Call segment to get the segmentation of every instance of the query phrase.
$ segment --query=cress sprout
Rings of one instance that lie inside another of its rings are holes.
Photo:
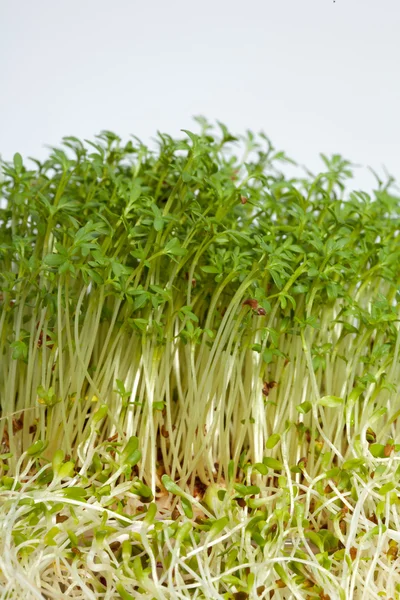
[[[288,179],[278,166],[291,160],[263,135],[233,136],[221,122],[217,131],[199,116],[200,133],[185,132],[179,140],[159,133],[157,151],[134,138],[126,143],[107,130],[88,143],[70,136],[42,162],[15,155],[12,163],[2,163],[0,218],[0,598],[176,599],[317,598],[323,600],[399,598],[400,449],[399,202],[391,177],[386,184],[379,179],[373,195],[344,188],[353,166],[339,155],[323,156],[324,172]]]

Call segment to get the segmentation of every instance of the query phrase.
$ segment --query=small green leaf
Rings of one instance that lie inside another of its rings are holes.
[[[344,462],[342,468],[345,470],[353,470],[357,469],[362,466],[365,462],[365,458],[352,458],[354,459],[349,459]]]
[[[145,516],[144,521],[145,522],[149,524],[153,524],[155,520],[157,512],[157,506],[155,502],[152,502],[152,503],[148,505],[147,511]]]
[[[192,519],[193,517],[193,510],[192,506],[190,502],[187,498],[183,497],[181,497],[181,502],[184,513],[187,518]]]
[[[210,537],[214,537],[218,535],[229,523],[229,517],[225,516],[213,522],[213,523],[209,531]]]
[[[62,492],[63,496],[69,499],[72,499],[82,501],[88,496],[88,494],[87,490],[81,487],[76,486],[72,486],[74,487],[63,488]]]
[[[9,347],[13,348],[12,358],[16,360],[26,360],[28,356],[28,345],[24,342],[22,340],[18,340],[11,343]]]
[[[263,464],[267,466],[267,467],[277,471],[282,471],[283,467],[282,463],[276,459],[272,457],[264,457],[263,460]]]
[[[321,537],[318,532],[312,531],[307,531],[306,534],[306,538],[317,546],[320,552],[324,552],[324,541]]]
[[[163,411],[163,410],[165,407],[165,402],[161,401],[162,402],[153,402],[153,408],[154,410]]]
[[[263,463],[255,463],[253,466],[253,468],[257,470],[259,473],[263,475],[267,475],[268,471],[268,467]]]
[[[56,526],[54,526],[47,532],[43,539],[44,544],[47,546],[55,546],[58,544],[57,543],[54,539],[55,536],[60,533],[60,529]]]
[[[130,465],[132,467],[136,465],[141,459],[142,455],[141,450],[137,449],[133,451],[133,452],[126,456],[125,461],[124,459],[124,464]]]
[[[68,260],[66,256],[59,254],[48,254],[44,259],[44,264],[51,267],[58,267],[62,265]]]
[[[394,489],[395,489],[395,485],[393,482],[389,482],[385,484],[382,487],[377,490],[378,494],[382,495],[386,495],[386,494]]]
[[[343,399],[339,397],[330,395],[327,395],[317,400],[317,404],[321,406],[330,407],[335,407],[339,406],[343,404]]]
[[[239,483],[234,485],[234,488],[237,493],[244,497],[250,495],[255,495],[260,493],[260,488],[257,486],[252,485],[248,486]]]
[[[189,536],[189,535],[193,528],[193,526],[191,522],[187,522],[185,523],[179,527],[178,532],[176,536],[176,541],[178,545],[185,541]]]
[[[20,173],[22,169],[23,165],[23,160],[21,154],[17,152],[16,154],[15,152],[13,159],[14,167],[17,173]]]
[[[128,441],[123,450],[123,454],[125,455],[129,455],[133,453],[137,449],[139,445],[139,441],[137,437],[135,436],[131,436]]]
[[[96,495],[97,497],[101,497],[110,495],[111,491],[111,486],[109,485],[105,485],[96,489]]]
[[[376,458],[385,458],[384,449],[385,451],[385,446],[382,444],[376,443],[374,443],[369,445],[369,450],[372,455]]]
[[[29,456],[39,456],[48,445],[48,441],[38,440],[32,444],[26,451]]]
[[[122,600],[135,600],[135,597],[128,593],[122,585],[123,584],[118,583],[117,585],[116,583],[116,589],[118,593]]]
[[[164,253],[169,255],[178,256],[183,256],[187,253],[187,249],[181,248],[179,240],[176,238],[172,238],[166,245],[164,249]]]
[[[273,353],[271,349],[267,349],[263,352],[262,357],[263,361],[267,364],[270,364],[272,361],[273,357]]]
[[[151,489],[145,484],[142,481],[138,480],[133,483],[132,490],[133,493],[139,495],[142,499],[147,499],[147,501],[151,501],[153,499],[153,495]]]
[[[166,474],[164,474],[161,479],[163,484],[167,491],[173,494],[181,497],[185,495],[184,494],[180,487]]]
[[[266,443],[266,448],[268,449],[272,449],[277,445],[280,440],[281,437],[280,434],[274,433],[276,434],[272,434],[268,439]]]
[[[306,414],[312,409],[312,405],[311,402],[307,401],[306,401],[297,406],[296,404],[296,410],[301,414]]]
[[[58,472],[58,477],[61,479],[72,476],[74,472],[75,463],[72,461],[67,461],[59,467]]]
[[[164,221],[162,217],[156,217],[153,222],[153,226],[154,228],[157,232],[162,230],[164,226]]]
[[[99,423],[102,419],[104,419],[108,412],[108,407],[106,404],[102,404],[99,409],[94,413],[92,423],[95,424]]]

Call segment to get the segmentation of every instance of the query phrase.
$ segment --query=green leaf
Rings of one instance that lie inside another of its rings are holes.
[[[39,456],[44,450],[48,445],[48,441],[38,440],[35,442],[30,446],[28,448],[26,451],[29,456]]]
[[[102,404],[96,412],[94,413],[92,422],[94,425],[98,424],[101,420],[105,418],[108,412],[108,407],[106,404]]]
[[[268,471],[268,467],[263,463],[255,463],[253,466],[253,468],[257,470],[259,473],[263,475],[267,475]]]
[[[237,483],[239,484],[234,484],[234,488],[237,493],[244,497],[248,495],[255,495],[260,493],[260,488],[257,486],[252,485],[248,486],[241,484]]]
[[[301,414],[306,414],[312,409],[312,405],[311,402],[307,401],[306,401],[298,405],[295,406],[296,410]]]
[[[382,444],[378,443],[374,443],[369,445],[369,452],[376,458],[385,458],[385,453],[384,455],[385,446]]]
[[[12,358],[16,360],[26,360],[28,356],[28,347],[26,343],[20,340],[18,340],[11,343],[10,346],[13,349]]]
[[[126,456],[130,455],[135,451],[137,450],[139,445],[139,441],[138,437],[134,436],[131,436],[128,441],[123,450],[122,454]]]
[[[192,506],[190,502],[187,498],[183,497],[181,497],[181,502],[184,513],[187,518],[192,519],[193,517],[193,510]]]
[[[355,470],[362,466],[362,465],[366,463],[364,458],[352,458],[354,459],[349,459],[344,462],[342,468],[345,470]]]
[[[154,228],[157,232],[162,230],[164,226],[164,221],[162,217],[156,217],[153,222],[153,226]]]
[[[64,460],[65,454],[63,450],[59,449],[54,454],[52,460],[52,467],[54,472],[57,473],[59,468],[62,464]]]
[[[274,433],[276,434],[272,434],[268,439],[266,443],[266,448],[269,449],[273,449],[279,442],[281,437],[280,434]]]
[[[132,467],[136,465],[141,459],[142,455],[141,451],[138,449],[136,449],[125,458],[124,463],[125,464],[129,465]]]
[[[116,584],[116,589],[118,593],[122,600],[135,600],[135,596],[133,596],[125,590],[125,588],[119,583]]]
[[[164,249],[164,253],[169,255],[178,256],[183,256],[187,253],[187,249],[181,248],[179,240],[176,238],[172,238],[166,245]]]
[[[17,173],[20,173],[22,169],[23,165],[23,160],[21,154],[17,152],[16,154],[15,152],[13,159],[14,167]]]
[[[166,474],[164,474],[161,479],[163,484],[167,491],[175,495],[182,497],[184,497],[184,493],[183,492],[175,482],[173,482],[171,478]]]
[[[134,310],[138,310],[140,308],[144,307],[148,301],[149,295],[146,291],[137,295],[134,302]]]
[[[147,501],[151,501],[153,499],[153,495],[151,489],[141,481],[140,480],[133,482],[132,491],[133,493],[139,495],[142,499],[142,501],[147,498]]]
[[[155,520],[157,513],[157,506],[155,502],[152,502],[152,503],[148,505],[147,511],[145,516],[144,521],[145,522],[149,524],[153,524]]]
[[[282,463],[276,459],[272,457],[264,457],[263,460],[264,465],[268,466],[267,467],[277,471],[282,471],[283,467]]]
[[[321,406],[330,407],[335,407],[339,406],[343,404],[343,399],[339,397],[330,395],[329,395],[322,397],[317,400],[317,404]]]
[[[162,402],[153,402],[153,408],[154,410],[163,411],[165,407],[165,402],[161,401]]]
[[[58,472],[58,477],[61,479],[72,476],[74,472],[75,464],[73,461],[67,461],[59,467]]]
[[[43,538],[43,541],[46,546],[55,546],[58,544],[57,543],[54,539],[55,536],[60,533],[60,531],[59,527],[55,526],[51,528],[50,528]]]
[[[58,267],[62,265],[68,260],[66,256],[58,254],[48,254],[44,259],[44,264],[51,267]]]
[[[388,482],[382,486],[377,490],[378,494],[383,495],[385,495],[396,488],[395,484],[392,482]]]
[[[262,356],[263,360],[266,364],[270,364],[272,362],[273,358],[273,353],[271,349],[267,349],[263,352]]]
[[[69,499],[73,499],[75,500],[82,501],[86,498],[88,497],[88,491],[85,489],[81,487],[76,486],[72,486],[72,487],[63,488],[62,492],[63,496]]]
[[[182,174],[182,180],[186,183],[190,182],[192,180],[192,176],[187,172],[185,170]]]
[[[210,537],[216,537],[229,523],[229,517],[226,516],[221,518],[214,521],[209,531]]]
[[[324,541],[318,532],[308,530],[306,533],[306,538],[317,546],[320,552],[324,552]]]

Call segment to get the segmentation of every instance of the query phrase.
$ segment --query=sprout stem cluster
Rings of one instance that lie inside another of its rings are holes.
[[[323,156],[324,172],[290,179],[279,170],[280,162],[294,162],[274,148],[265,134],[234,137],[221,122],[218,131],[199,117],[200,133],[185,132],[183,140],[158,133],[158,150],[151,150],[135,138],[127,143],[107,130],[86,144],[71,136],[44,161],[29,167],[19,154],[2,167],[0,229],[0,598],[177,599],[315,598],[325,600],[400,598],[399,565],[400,385],[400,203],[391,179],[385,184],[378,178],[373,196],[355,190],[345,197],[345,184],[353,166],[339,155]]]

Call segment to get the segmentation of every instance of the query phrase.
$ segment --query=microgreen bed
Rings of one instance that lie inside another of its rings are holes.
[[[373,195],[354,191],[345,196],[352,165],[338,155],[323,158],[325,172],[289,179],[277,167],[289,158],[274,149],[265,134],[233,137],[222,123],[216,130],[199,117],[200,133],[185,132],[180,140],[158,134],[158,150],[151,150],[136,138],[126,143],[107,130],[90,143],[69,137],[43,161],[24,162],[19,154],[2,168],[0,222],[0,599],[234,599],[400,599],[400,467],[399,198],[393,191],[393,181],[378,181]]]

